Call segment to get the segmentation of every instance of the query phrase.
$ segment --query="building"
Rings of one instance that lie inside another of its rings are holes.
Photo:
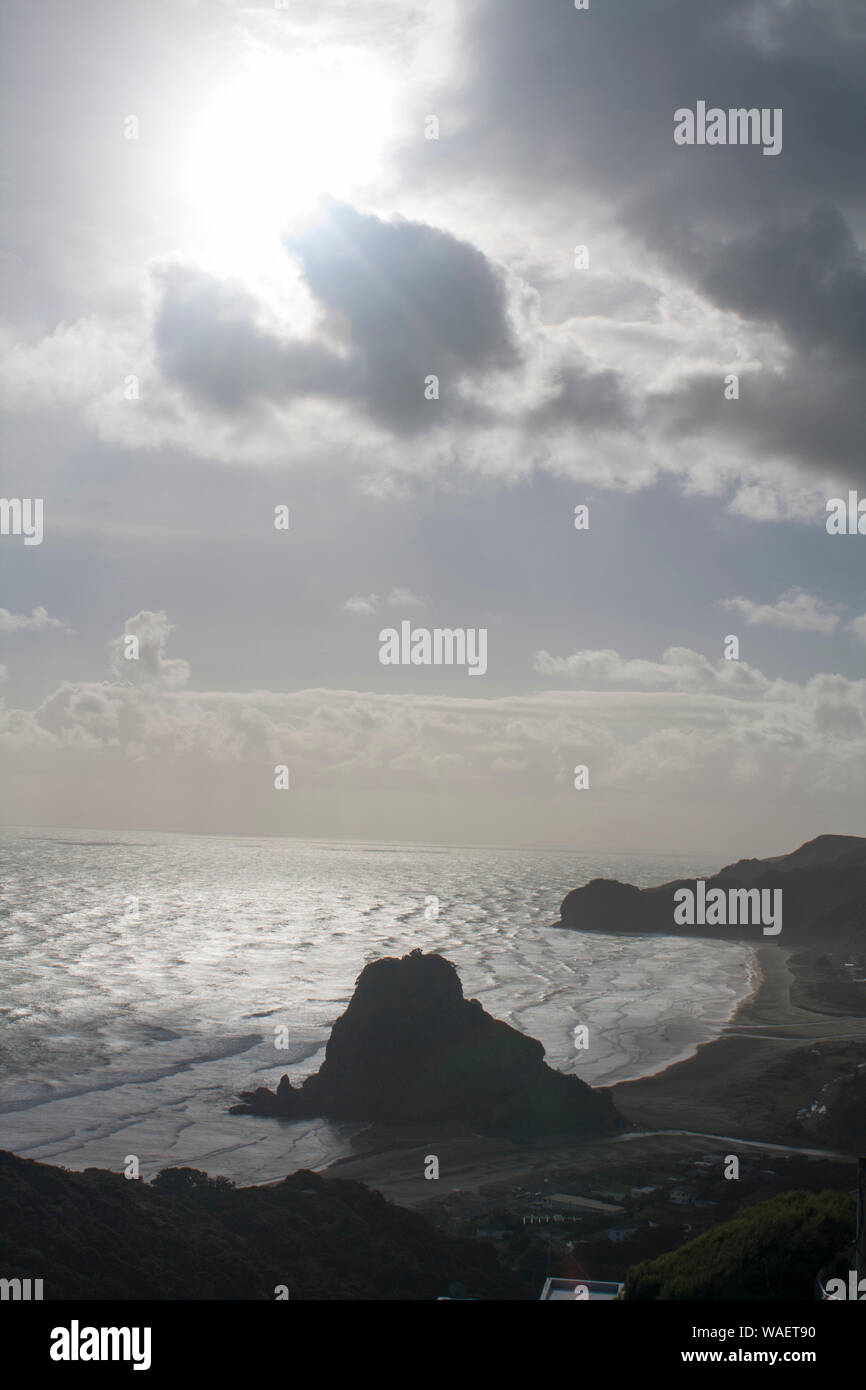
[[[556,1301],[612,1301],[620,1298],[624,1285],[620,1283],[604,1281],[582,1280],[567,1278],[547,1278],[539,1300]]]
[[[676,1204],[683,1205],[690,1204],[693,1200],[695,1196],[695,1189],[687,1186],[676,1186],[671,1191],[668,1199]]]
[[[622,1242],[636,1234],[638,1226],[621,1226],[609,1228],[606,1233],[610,1241],[614,1243],[618,1243]]]
[[[625,1210],[622,1206],[610,1204],[596,1200],[570,1194],[556,1193],[546,1198],[545,1205],[551,1208],[562,1208],[566,1210],[580,1210],[608,1214],[619,1214]]]

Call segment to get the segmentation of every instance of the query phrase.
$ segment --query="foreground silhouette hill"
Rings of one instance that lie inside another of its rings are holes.
[[[338,1119],[364,1119],[395,1126],[439,1127],[505,1136],[594,1135],[623,1126],[609,1095],[545,1065],[543,1045],[488,1015],[477,1000],[465,1000],[456,967],[441,956],[414,951],[405,957],[380,959],[367,965],[357,980],[355,992],[344,1014],[334,1023],[321,1069],[296,1089],[284,1075],[275,1093],[265,1088],[242,1094],[243,1103],[232,1111],[296,1119],[323,1116]]]
[[[290,1300],[433,1300],[457,1283],[474,1299],[519,1299],[528,1296],[515,1276],[500,1266],[494,1253],[476,1240],[446,1237],[421,1215],[396,1206],[357,1182],[326,1179],[303,1169],[273,1187],[234,1188],[230,1182],[193,1169],[166,1169],[150,1184],[101,1169],[71,1172],[0,1151],[0,1270],[4,1279],[43,1279],[43,1299],[201,1299],[274,1300],[277,1286],[286,1286]]]
[[[746,1208],[731,1220],[708,1231],[678,1249],[630,1268],[625,1283],[625,1299],[775,1300],[780,1299],[815,1299],[814,1282],[819,1269],[832,1259],[840,1248],[850,1245],[854,1230],[855,1204],[853,1196],[833,1191],[814,1193],[800,1191],[786,1193]]]
[[[822,835],[797,848],[792,854],[766,859],[742,859],[705,879],[706,891],[737,889],[782,890],[783,924],[777,940],[785,945],[842,947],[862,942],[866,917],[866,837]],[[766,940],[761,924],[680,926],[674,922],[674,892],[681,888],[695,888],[695,879],[682,879],[644,890],[615,880],[595,879],[568,894],[561,905],[559,927],[581,930],[629,933],[689,934],[727,939]]]

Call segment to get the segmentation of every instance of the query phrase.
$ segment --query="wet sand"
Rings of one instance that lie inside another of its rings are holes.
[[[493,1184],[541,1186],[561,1176],[599,1178],[624,1164],[627,1152],[636,1163],[673,1160],[712,1147],[707,1137],[724,1136],[809,1150],[839,1148],[792,1134],[790,1127],[797,1110],[811,1102],[820,1086],[821,1059],[814,1052],[815,1042],[866,1043],[866,1017],[824,1013],[791,1003],[791,951],[770,942],[755,948],[754,986],[716,1040],[701,1044],[694,1055],[652,1075],[610,1088],[614,1101],[634,1133],[581,1142],[520,1142],[471,1136],[430,1136],[372,1128],[357,1139],[358,1155],[332,1164],[327,1175],[362,1181],[404,1206],[443,1201],[453,1192],[476,1192]],[[439,1157],[440,1177],[436,1183],[424,1179],[425,1160],[430,1153]],[[799,979],[808,978],[808,967],[798,962]]]
[[[814,1043],[837,1041],[841,1043],[866,1042],[866,1019],[861,1015],[845,1015],[803,1008],[791,1002],[792,951],[767,943],[756,948],[758,974],[756,986],[715,1041],[700,1045],[694,1056],[658,1074],[611,1088],[616,1105],[629,1121],[640,1128],[664,1129],[674,1127],[739,1135],[744,1138],[791,1140],[789,1126],[796,1112],[816,1096]],[[801,954],[798,960],[799,980],[809,979],[809,971]]]

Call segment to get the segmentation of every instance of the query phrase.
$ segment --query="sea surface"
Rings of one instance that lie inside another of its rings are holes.
[[[320,1066],[331,1024],[343,1011],[365,962],[417,948],[442,953],[457,965],[467,997],[477,997],[488,1012],[543,1042],[549,1064],[598,1085],[656,1072],[717,1034],[750,987],[751,950],[743,945],[681,937],[606,936],[553,929],[565,892],[597,876],[615,877],[642,886],[715,872],[721,865],[649,858],[517,850],[83,831],[17,830],[0,834],[0,1148],[70,1168],[123,1167],[134,1154],[146,1179],[165,1166],[189,1165],[245,1183],[271,1181],[300,1167],[321,1168],[344,1154],[363,1126],[314,1121],[291,1123],[228,1113],[239,1091],[276,1083],[285,1071],[295,1084]],[[574,1032],[589,1027],[589,1049],[576,1048]]]

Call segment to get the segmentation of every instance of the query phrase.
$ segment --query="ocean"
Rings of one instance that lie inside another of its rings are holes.
[[[751,950],[743,945],[680,937],[605,936],[553,929],[565,892],[597,876],[616,877],[641,886],[713,872],[720,864],[549,851],[31,829],[0,834],[4,886],[0,903],[0,1148],[74,1169],[96,1166],[121,1171],[133,1154],[145,1179],[167,1166],[188,1165],[244,1183],[272,1181],[300,1167],[319,1168],[346,1154],[362,1126],[316,1121],[290,1123],[228,1113],[239,1091],[276,1083],[285,1071],[295,1084],[320,1066],[331,1024],[345,1008],[365,962],[418,948],[443,954],[457,965],[466,996],[478,998],[488,1012],[543,1042],[550,1065],[599,1085],[656,1072],[717,1034],[750,987]],[[582,1024],[589,1029],[589,1049],[576,1048],[574,1032]]]

